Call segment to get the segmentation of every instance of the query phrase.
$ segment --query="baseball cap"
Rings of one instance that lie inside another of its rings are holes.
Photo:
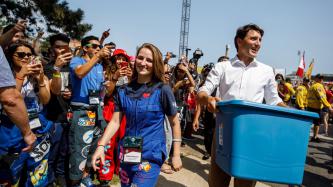
[[[125,57],[127,61],[130,61],[130,57],[128,56],[126,51],[122,49],[117,49],[113,52],[112,57],[118,56],[116,55],[121,55]]]

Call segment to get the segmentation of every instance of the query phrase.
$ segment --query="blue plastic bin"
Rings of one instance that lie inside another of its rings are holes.
[[[216,162],[220,168],[232,176],[239,178],[251,179],[255,180],[291,184],[301,184],[302,182],[310,130],[312,120],[319,117],[316,113],[262,104],[238,100],[232,100],[216,103],[220,111],[217,115],[216,132]]]

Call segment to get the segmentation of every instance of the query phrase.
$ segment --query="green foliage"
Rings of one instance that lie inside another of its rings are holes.
[[[82,9],[72,10],[68,7],[68,3],[66,1],[52,0],[1,0],[3,1],[0,5],[0,9],[2,13],[0,13],[0,19],[5,19],[6,22],[15,23],[18,18],[28,20],[29,22],[28,33],[33,34],[40,29],[40,25],[45,25],[48,33],[54,33],[62,31],[70,36],[71,38],[80,39],[89,31],[91,30],[92,26],[91,24],[81,23],[83,19],[84,13]]]

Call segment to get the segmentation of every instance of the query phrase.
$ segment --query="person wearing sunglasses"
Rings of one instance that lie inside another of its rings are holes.
[[[29,125],[32,130],[37,136],[35,147],[31,153],[19,152],[15,160],[14,158],[9,168],[4,168],[10,175],[10,180],[13,186],[20,182],[21,176],[27,176],[26,180],[22,179],[25,183],[26,186],[38,185],[43,186],[47,185],[47,177],[42,177],[38,180],[34,180],[35,172],[38,168],[44,167],[47,165],[50,146],[49,132],[53,127],[53,123],[47,120],[43,112],[42,113],[43,107],[50,101],[50,91],[48,79],[44,74],[42,65],[34,55],[36,55],[31,45],[23,42],[20,42],[10,45],[7,51],[7,58],[12,68],[14,76],[16,79],[16,88],[21,94],[24,100],[27,110],[29,118]],[[18,147],[22,147],[25,145],[21,134],[17,128],[11,128],[7,133],[11,141],[15,142],[16,145],[11,148],[15,150]],[[36,175],[43,176],[47,176],[47,170],[42,170]],[[23,167],[26,173],[27,174],[23,174]],[[1,178],[5,175],[0,174]]]
[[[101,131],[106,124],[103,118],[101,106],[101,96],[104,86],[106,90],[110,89],[108,85],[103,85],[104,80],[102,60],[110,56],[110,46],[101,47],[99,40],[96,36],[88,36],[81,39],[81,44],[83,51],[83,55],[72,58],[70,65],[70,80],[72,87],[72,96],[70,104],[73,114],[73,119],[71,119],[71,124],[69,132],[69,148],[70,156],[69,161],[71,166],[69,169],[69,177],[73,186],[80,185],[80,180],[83,185],[89,186],[92,182],[89,174],[90,166],[85,164],[90,156],[90,146],[94,147],[97,143],[98,133],[93,134],[94,130],[99,129]],[[84,155],[82,154],[82,150],[87,150]],[[83,139],[82,136],[87,137],[87,139]]]
[[[10,67],[3,51],[2,47],[0,45],[0,108],[1,112],[0,119],[0,129],[6,127],[1,124],[5,121],[3,118],[11,119],[11,120],[20,130],[24,139],[26,146],[22,151],[28,152],[33,149],[33,145],[36,140],[36,136],[31,130],[29,125],[28,116],[24,102],[22,97],[20,97],[20,93],[16,88],[16,82],[12,74]],[[8,155],[8,148],[11,144],[8,144],[8,139],[9,140],[7,136],[0,136],[0,158],[5,155]],[[4,112],[8,115],[3,115]]]

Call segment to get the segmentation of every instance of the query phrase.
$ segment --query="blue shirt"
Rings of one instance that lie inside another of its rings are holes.
[[[96,63],[86,76],[85,76],[81,79],[77,77],[75,73],[75,69],[80,65],[82,65],[86,63],[86,59],[79,57],[75,57],[71,60],[70,65],[70,77],[72,85],[72,102],[78,102],[82,103],[89,104],[89,90],[101,90],[104,79],[103,72],[103,68],[101,64],[97,63]]]
[[[12,87],[16,85],[15,78],[14,80],[13,74],[8,63],[8,62],[2,49],[0,45],[0,88],[8,87]]]

